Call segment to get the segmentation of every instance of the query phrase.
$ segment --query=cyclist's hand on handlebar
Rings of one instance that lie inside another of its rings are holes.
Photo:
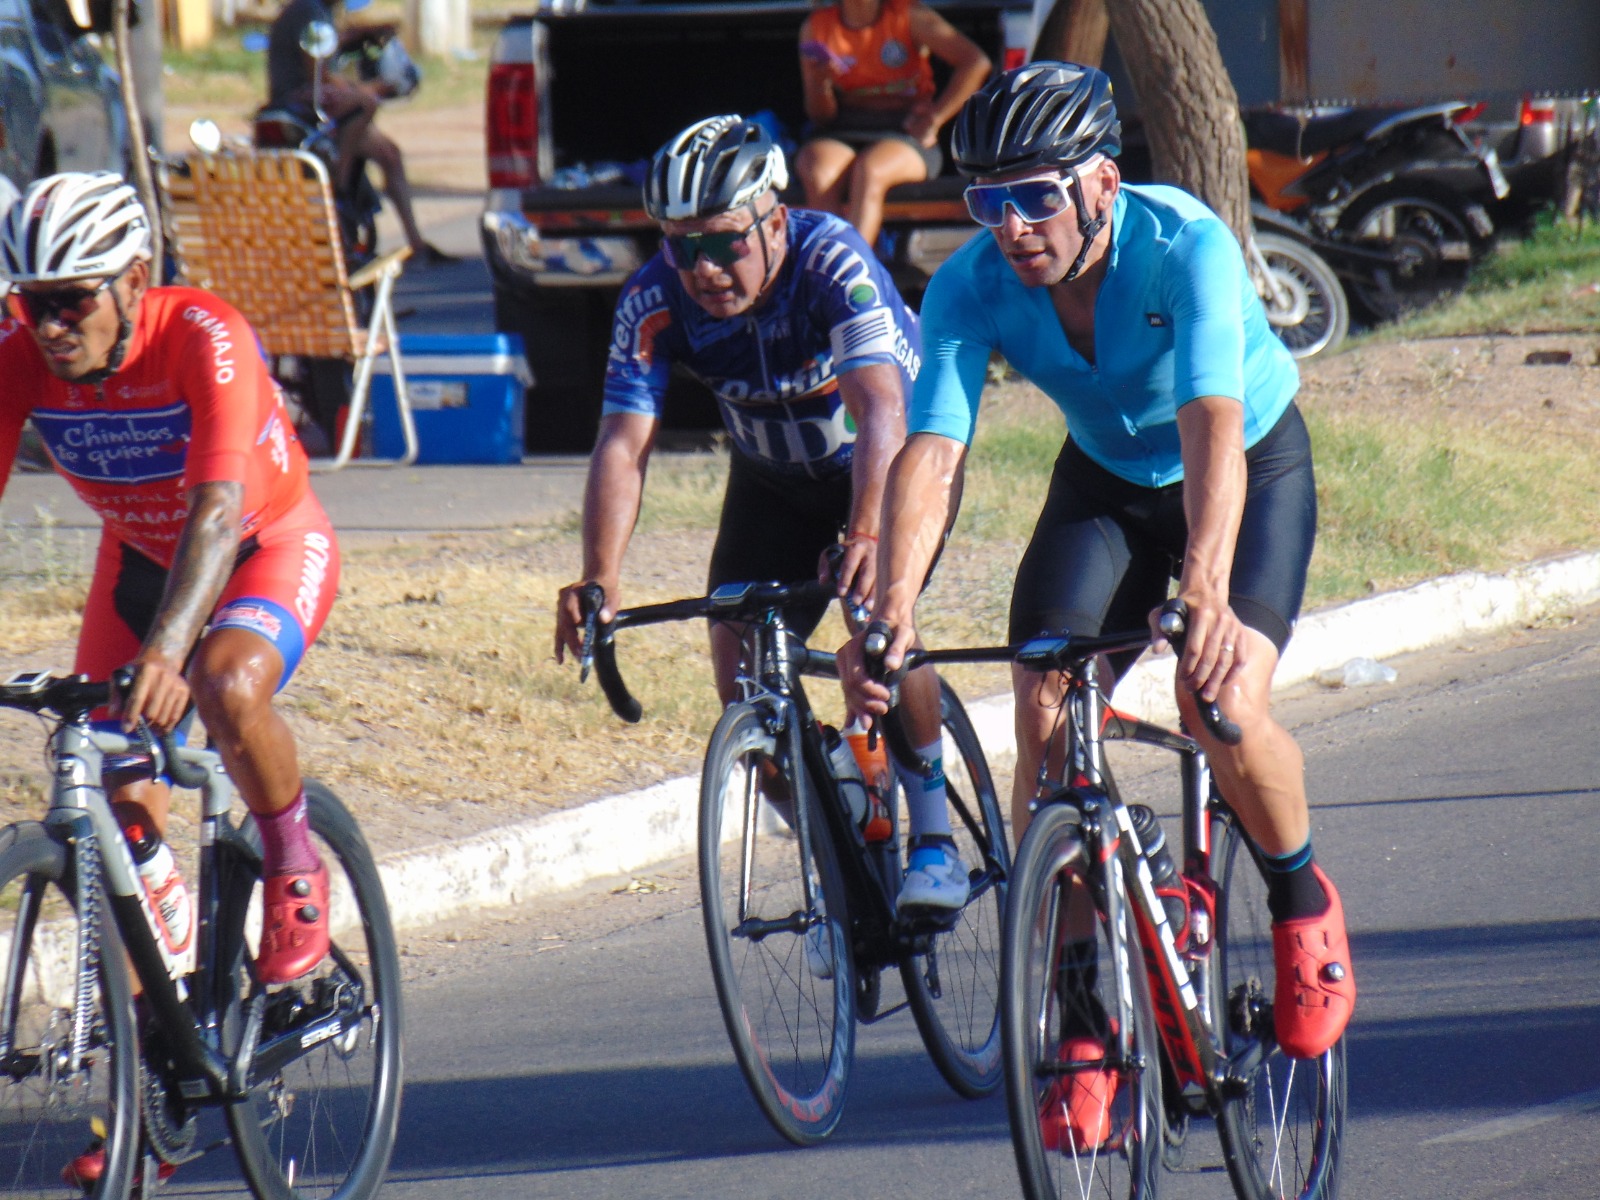
[[[825,585],[832,584],[837,595],[848,600],[849,604],[871,606],[876,586],[877,550],[876,542],[872,538],[859,535],[848,535],[840,545],[827,547],[819,558],[818,581]]]
[[[1248,661],[1248,642],[1243,624],[1222,596],[1194,591],[1179,594],[1188,610],[1184,648],[1178,667],[1178,681],[1208,703],[1216,701],[1224,688],[1237,682]],[[1159,624],[1162,609],[1151,611],[1150,623],[1157,645],[1165,643]]]
[[[153,655],[139,657],[127,666],[134,679],[125,699],[117,689],[112,689],[109,707],[113,716],[120,717],[123,730],[130,733],[137,729],[141,716],[158,733],[170,733],[184,714],[190,702],[191,691],[180,665]]]
[[[604,624],[612,619],[619,607],[620,584],[615,580],[582,580],[563,587],[558,596],[554,645],[554,655],[558,663],[565,663],[565,653],[570,652],[575,656],[581,656],[584,650],[586,615],[583,600],[584,589],[595,585],[602,589],[603,599],[598,616],[599,623]]]
[[[889,626],[891,633],[888,648],[881,657],[881,662],[874,662],[867,652],[867,639],[887,623],[876,621],[860,631],[837,653],[840,680],[844,689],[847,703],[853,712],[879,716],[888,712],[892,695],[889,685],[874,675],[891,674],[900,667],[908,650],[914,645],[916,638],[914,627],[907,623],[897,627]]]

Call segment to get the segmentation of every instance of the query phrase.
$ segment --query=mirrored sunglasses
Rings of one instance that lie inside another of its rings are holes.
[[[768,213],[758,216],[742,230],[722,231],[663,236],[662,245],[663,255],[669,265],[679,270],[690,271],[702,255],[717,267],[725,268],[750,255],[752,251],[750,236],[771,214],[770,208]]]
[[[987,227],[1000,227],[1005,221],[1005,210],[1008,205],[1015,210],[1024,223],[1037,224],[1060,215],[1071,207],[1070,180],[1062,177],[1049,177],[988,184],[973,183],[965,187],[964,197],[969,213],[975,221]]]
[[[99,295],[115,282],[116,275],[102,280],[97,285],[56,288],[46,291],[30,291],[15,287],[5,299],[13,316],[24,326],[35,329],[52,320],[68,326],[76,326],[91,315],[97,306]]]

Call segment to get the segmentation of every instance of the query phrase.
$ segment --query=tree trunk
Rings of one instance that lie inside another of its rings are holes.
[[[1106,0],[1058,0],[1050,12],[1036,40],[1032,57],[1051,59],[1098,67],[1102,64],[1109,28]]]
[[[1106,0],[1111,29],[1137,94],[1157,180],[1178,185],[1202,199],[1229,225],[1244,246],[1248,246],[1251,230],[1244,136],[1237,95],[1222,60],[1215,35],[1200,0]]]
[[[120,88],[128,124],[130,164],[133,172],[133,181],[150,223],[152,257],[150,272],[152,286],[164,283],[164,236],[163,215],[154,180],[144,119],[137,90],[130,43],[130,21],[132,0],[115,0],[113,7],[113,32],[115,56],[120,77]]]

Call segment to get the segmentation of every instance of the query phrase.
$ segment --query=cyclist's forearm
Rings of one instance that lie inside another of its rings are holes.
[[[1179,593],[1200,591],[1226,599],[1246,492],[1247,470],[1244,457],[1242,405],[1222,397],[1202,397],[1178,410],[1184,469],[1183,497],[1188,536]]]
[[[949,520],[957,480],[967,448],[960,441],[925,432],[910,437],[891,468],[885,490],[879,552],[879,616],[897,628],[911,622],[918,593],[940,547]]]
[[[602,437],[593,456],[586,486],[583,525],[583,579],[614,582],[619,578],[622,562],[640,511],[648,453],[620,440]]]
[[[879,536],[885,484],[892,464],[905,440],[905,418],[902,386],[897,368],[878,365],[847,373],[841,382],[841,393],[858,430],[852,458],[852,500],[848,532]]]
[[[175,667],[181,667],[209,619],[233,569],[238,550],[244,486],[231,480],[198,484],[189,494],[189,510],[158,611],[142,649],[142,656],[156,656]]]

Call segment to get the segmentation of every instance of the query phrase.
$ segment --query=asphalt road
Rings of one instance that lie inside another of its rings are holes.
[[[1350,916],[1361,996],[1350,1036],[1351,1093],[1343,1197],[1480,1199],[1600,1196],[1600,820],[1600,610],[1574,624],[1398,659],[1399,683],[1336,694],[1299,690],[1280,705],[1307,753],[1318,855],[1341,886]],[[962,1102],[945,1088],[921,1051],[908,1014],[862,1031],[846,1116],[834,1140],[820,1149],[793,1151],[769,1129],[750,1100],[727,1047],[705,962],[692,862],[666,864],[618,895],[620,880],[408,939],[408,1082],[388,1197],[848,1197],[991,1197],[1017,1194],[1003,1101]],[[1162,1196],[1183,1200],[1231,1196],[1213,1135],[1203,1127],[1191,1137],[1185,1172],[1164,1178]],[[227,1178],[227,1161],[198,1165],[179,1191]]]

